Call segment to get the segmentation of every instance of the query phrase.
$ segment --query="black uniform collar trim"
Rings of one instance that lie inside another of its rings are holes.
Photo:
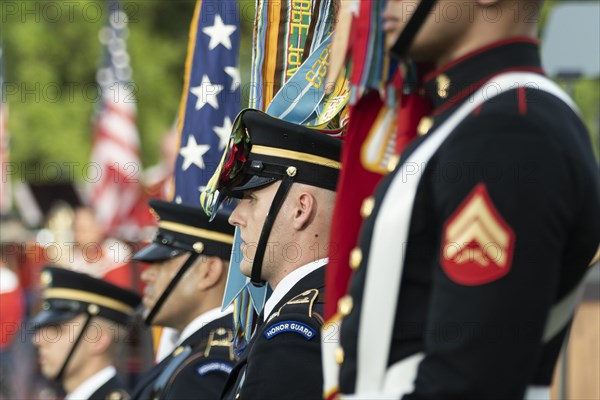
[[[425,95],[430,99],[433,106],[432,115],[439,115],[466,98],[478,89],[487,81],[497,74],[514,71],[533,72],[544,74],[539,54],[539,41],[529,38],[517,37],[496,42],[465,55],[428,74],[424,78]]]

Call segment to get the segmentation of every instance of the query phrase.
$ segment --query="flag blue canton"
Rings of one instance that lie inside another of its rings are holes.
[[[175,167],[175,190],[173,198],[175,202],[198,206],[200,194],[218,166],[224,149],[229,139],[234,119],[240,109],[240,80],[238,60],[240,33],[239,16],[237,1],[205,1],[200,2],[200,9],[196,11],[190,37],[193,41],[193,55],[188,54],[188,60],[186,82],[182,105],[184,114],[180,123],[180,148]]]

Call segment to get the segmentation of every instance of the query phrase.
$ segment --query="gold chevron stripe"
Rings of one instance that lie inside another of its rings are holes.
[[[464,244],[473,241],[479,243],[482,248],[487,244],[492,243],[500,247],[500,253],[495,261],[498,266],[503,267],[507,266],[507,256],[506,252],[510,243],[510,234],[497,220],[484,198],[483,194],[476,194],[448,226],[446,230],[445,238],[447,242],[459,243],[459,247],[448,247],[448,255],[451,259],[456,255]]]

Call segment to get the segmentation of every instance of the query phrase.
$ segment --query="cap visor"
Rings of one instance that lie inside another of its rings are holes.
[[[166,246],[161,244],[155,243],[151,243],[133,255],[132,260],[144,262],[157,262],[162,261],[173,258],[185,252],[185,250],[175,248],[170,246]]]
[[[230,189],[224,189],[223,192],[226,196],[237,198],[242,198],[245,191],[252,190],[256,190],[271,184],[275,182],[277,179],[273,177],[264,177],[253,175],[247,182],[240,186],[234,187]]]
[[[63,311],[49,310],[45,310],[37,314],[33,319],[28,322],[28,329],[36,330],[49,325],[56,325],[72,319],[79,315],[82,312],[78,311]]]

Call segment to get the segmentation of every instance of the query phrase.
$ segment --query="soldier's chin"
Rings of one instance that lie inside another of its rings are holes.
[[[243,260],[240,264],[239,268],[241,273],[246,276],[249,277],[251,276],[252,267],[252,263],[245,260]]]
[[[40,369],[43,376],[47,379],[54,379],[58,372],[56,368],[52,368],[51,366],[44,364],[42,364]]]
[[[150,312],[152,308],[150,307],[145,306],[143,311],[142,314],[142,318],[145,319],[147,318],[150,313]]]
[[[398,39],[400,34],[399,32],[389,32],[385,34],[385,47],[388,52],[394,45]]]

